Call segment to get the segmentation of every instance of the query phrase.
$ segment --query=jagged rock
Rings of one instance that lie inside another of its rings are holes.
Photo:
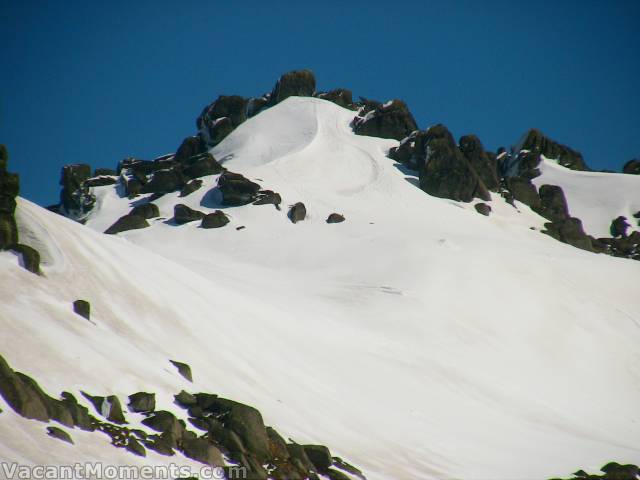
[[[419,176],[420,188],[431,195],[443,198],[467,202],[477,198],[487,201],[491,200],[490,194],[470,163],[458,148],[451,134],[445,126],[437,125],[428,129],[423,139],[426,155],[424,167],[420,169]]]
[[[220,95],[213,103],[206,107],[196,121],[197,127],[201,133],[205,131],[204,138],[207,144],[212,146],[216,145],[221,141],[239,125],[245,121],[247,117],[247,106],[248,100],[239,96],[230,96]]]
[[[16,222],[13,214],[5,213],[0,212],[0,250],[4,250],[14,245],[18,242],[18,231]]]
[[[174,159],[176,162],[181,163],[186,160],[192,157],[205,152],[207,147],[199,136],[191,136],[186,138],[185,138],[177,150],[175,154]]]
[[[538,191],[541,206],[537,213],[552,221],[559,221],[568,217],[569,215],[568,207],[564,193],[561,187],[553,185],[541,185]]]
[[[312,71],[308,70],[302,70],[298,71],[293,71],[286,73],[280,77],[273,90],[270,99],[270,104],[274,105],[279,103],[291,96],[311,97],[315,93],[316,83],[315,77]]]
[[[185,363],[180,362],[172,360],[170,360],[170,364],[171,362],[177,369],[181,376],[182,376],[187,380],[193,383],[193,379],[191,370],[190,366]]]
[[[345,221],[345,217],[343,215],[336,213],[331,213],[328,217],[326,221],[326,223],[340,223]]]
[[[234,172],[224,171],[218,180],[218,187],[222,194],[222,201],[223,205],[236,206],[252,203],[256,199],[257,195],[260,190],[260,186],[241,175]]]
[[[194,221],[202,219],[205,215],[204,213],[193,209],[183,204],[176,204],[174,207],[174,219],[175,223],[179,224],[183,224]]]
[[[75,313],[79,315],[88,320],[90,319],[90,304],[88,301],[79,299],[73,302],[73,309]]]
[[[75,444],[74,443],[70,435],[65,431],[57,427],[53,426],[49,426],[47,429],[47,434],[52,437],[63,441],[71,444]]]
[[[129,436],[128,442],[125,448],[129,451],[134,454],[142,457],[146,457],[146,450],[143,445],[134,438]]]
[[[70,165],[65,165],[62,170],[60,183],[62,187],[60,200],[63,211],[70,216],[79,220],[83,219],[86,215],[94,206],[96,199],[84,182],[89,179],[91,175],[91,169],[89,165],[85,164],[72,164]]]
[[[256,97],[249,99],[247,107],[247,116],[248,118],[252,117],[256,115],[266,107],[269,105],[270,93],[260,97]]]
[[[95,428],[93,419],[90,415],[87,408],[79,404],[74,396],[68,392],[62,392],[61,397],[62,398],[61,402],[64,407],[69,413],[73,421],[73,424],[84,430],[93,431]]]
[[[154,172],[150,180],[143,186],[142,191],[144,193],[169,193],[181,189],[186,182],[184,177],[181,172],[174,168],[169,169],[159,170]]]
[[[362,472],[358,469],[352,465],[346,462],[339,457],[333,457],[333,466],[339,469],[347,472],[352,475],[356,476],[362,480],[366,480],[366,479]]]
[[[543,155],[547,158],[557,160],[559,164],[568,168],[575,170],[589,170],[580,153],[564,145],[558,143],[544,136],[544,134],[536,129],[530,129],[525,135],[521,145],[521,149],[528,150]]]
[[[112,395],[106,397],[98,396],[93,396],[81,390],[82,395],[91,402],[97,412],[112,423],[123,424],[127,423],[122,410],[122,407],[119,400],[116,396]]]
[[[143,217],[136,215],[129,214],[119,218],[119,219],[103,233],[108,234],[115,234],[126,231],[136,229],[140,229],[144,228],[149,227],[149,223]]]
[[[545,223],[545,230],[543,232],[560,241],[581,249],[589,251],[593,251],[592,243],[590,239],[584,232],[580,219],[569,217],[568,218],[554,222]]]
[[[287,444],[287,449],[293,464],[297,463],[303,471],[307,472],[316,468],[310,460],[307,455],[303,446],[298,444]]]
[[[197,400],[195,396],[183,390],[176,395],[174,397],[176,403],[184,408],[187,408],[198,404]]]
[[[143,424],[152,429],[158,432],[169,432],[173,434],[176,439],[180,439],[185,429],[184,425],[176,418],[174,414],[168,411],[161,410],[155,412],[151,415],[142,421]]]
[[[128,409],[133,412],[153,412],[155,409],[155,393],[138,392],[129,396]]]
[[[187,439],[184,441],[182,450],[186,457],[187,457],[210,466],[217,466],[221,467],[225,465],[225,463],[221,452],[206,438],[195,438],[193,439]]]
[[[21,244],[15,244],[10,247],[12,251],[13,251],[20,255],[21,259],[21,265],[27,270],[35,274],[40,274],[40,256],[39,252],[35,249],[27,245]]]
[[[144,204],[138,205],[131,210],[129,215],[135,215],[147,219],[155,218],[160,216],[160,212],[158,206],[153,203],[146,203]]]
[[[629,161],[623,166],[623,173],[628,174],[640,175],[640,160],[636,159],[633,159]]]
[[[351,90],[341,88],[335,89],[328,92],[324,92],[317,95],[318,98],[332,102],[344,108],[349,108],[353,103],[352,94]]]
[[[257,200],[252,203],[255,205],[261,205],[272,204],[278,207],[281,203],[282,200],[280,194],[277,193],[270,190],[262,190],[258,192]]]
[[[489,216],[491,212],[491,207],[485,203],[479,203],[474,205],[475,210],[479,213],[485,216]]]
[[[370,136],[384,138],[392,138],[397,140],[401,140],[417,129],[417,125],[413,116],[404,102],[396,99],[384,104],[377,104],[374,109],[368,112],[362,117],[355,117],[353,124],[354,132],[359,135]]]
[[[87,179],[84,183],[84,187],[97,187],[111,185],[117,183],[117,178],[110,176],[98,176]]]
[[[202,219],[201,227],[207,229],[215,228],[219,228],[224,226],[230,222],[229,218],[220,210],[216,210],[215,212],[205,215]]]
[[[305,219],[306,215],[306,209],[305,205],[301,202],[297,202],[297,203],[291,206],[289,211],[288,216],[292,223],[296,223]]]
[[[459,143],[459,147],[461,151],[475,170],[488,190],[496,191],[500,185],[498,174],[496,157],[485,151],[480,139],[474,135],[467,135],[460,138]]]
[[[310,460],[319,472],[326,472],[333,462],[329,449],[325,446],[319,445],[303,445],[304,450]]]
[[[626,217],[620,216],[615,219],[611,222],[610,230],[611,236],[615,238],[620,237],[624,238],[627,237],[627,229],[631,226],[628,222]]]
[[[4,359],[0,354],[0,393],[4,399],[17,413],[26,418],[42,421],[48,421],[50,417],[47,407],[46,399],[41,395],[38,389],[34,389],[31,383],[23,381],[25,377],[22,377],[12,370]]]
[[[273,460],[279,460],[283,461],[288,459],[290,457],[285,440],[284,440],[274,428],[270,427],[266,427],[266,431],[268,436],[269,441],[270,457]]]
[[[529,179],[521,177],[508,177],[506,180],[506,186],[511,194],[513,195],[514,199],[530,207],[535,210],[540,210],[541,206],[541,202],[535,186],[531,182]]]
[[[186,184],[182,188],[180,192],[180,197],[185,197],[194,192],[200,188],[202,187],[203,181],[199,179],[195,179],[190,181]]]

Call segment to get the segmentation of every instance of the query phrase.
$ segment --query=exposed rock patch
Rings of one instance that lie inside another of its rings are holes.
[[[189,365],[188,364],[172,360],[170,360],[170,364],[171,362],[177,369],[181,376],[182,376],[187,380],[193,383],[193,379],[191,369]]]
[[[314,74],[311,70],[300,70],[286,73],[279,78],[274,87],[270,97],[270,104],[274,105],[279,103],[291,96],[310,97],[314,95],[316,87],[316,82]]]
[[[218,180],[218,187],[222,195],[222,201],[223,205],[232,206],[246,205],[256,200],[260,189],[260,185],[247,179],[243,175],[227,171],[224,171]]]
[[[60,428],[53,426],[49,426],[47,429],[47,434],[52,437],[65,442],[72,444],[74,443],[70,435],[65,431]]]
[[[298,202],[290,207],[288,214],[288,216],[292,223],[296,223],[301,221],[305,219],[306,215],[306,207],[302,202]]]
[[[149,224],[145,218],[138,215],[127,214],[127,215],[121,217],[111,226],[103,233],[110,234],[116,234],[121,232],[149,227]]]
[[[79,299],[73,302],[73,309],[75,313],[79,315],[88,320],[90,319],[90,304],[88,301]]]
[[[417,129],[417,125],[413,116],[404,102],[398,99],[382,104],[375,102],[365,101],[367,106],[362,110],[362,114],[354,119],[353,124],[353,129],[356,134],[361,135],[401,140]]]
[[[229,223],[229,219],[222,210],[217,210],[214,212],[206,215],[202,218],[201,227],[207,229],[215,228],[219,228],[224,226]]]
[[[145,219],[149,219],[159,217],[160,215],[159,209],[157,205],[153,203],[145,203],[135,207],[130,211],[129,215],[135,215],[141,217]]]
[[[489,216],[491,212],[491,208],[488,204],[484,203],[479,203],[474,205],[475,210],[482,215],[487,216]]]
[[[183,204],[176,204],[174,207],[174,222],[180,225],[194,221],[199,220],[203,218],[205,214],[201,211],[195,210]]]

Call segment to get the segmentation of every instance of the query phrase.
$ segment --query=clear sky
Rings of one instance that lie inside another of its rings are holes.
[[[185,136],[195,133],[195,120],[202,108],[221,94],[258,95],[270,90],[280,73],[305,67],[314,70],[320,90],[342,87],[353,89],[354,95],[381,100],[400,98],[406,100],[421,128],[444,122],[456,137],[475,132],[489,149],[515,144],[526,128],[537,127],[549,136],[582,152],[591,168],[619,170],[624,162],[640,155],[640,1],[481,1],[266,1],[144,1],[0,0],[0,59],[0,142],[9,146],[11,170],[21,173],[23,196],[43,205],[57,202],[59,173],[62,164],[79,163],[112,168],[127,155],[147,159],[174,151]]]

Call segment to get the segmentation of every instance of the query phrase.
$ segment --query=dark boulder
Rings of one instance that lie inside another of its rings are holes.
[[[308,70],[301,70],[299,71],[293,71],[286,73],[280,77],[273,90],[269,101],[271,105],[277,104],[291,96],[310,97],[315,93],[316,85],[315,77],[312,71]]]
[[[0,212],[0,250],[5,250],[17,244],[18,240],[18,228],[13,214]]]
[[[196,396],[185,391],[181,390],[179,393],[174,396],[174,401],[179,405],[184,408],[188,408],[192,406],[197,405],[197,401]]]
[[[180,374],[182,376],[187,380],[193,383],[193,379],[191,369],[189,365],[188,364],[172,360],[170,360],[170,364],[171,362],[176,368]]]
[[[331,213],[326,220],[326,223],[340,223],[345,221],[345,217],[343,215],[336,213]]]
[[[40,274],[40,256],[39,252],[35,249],[27,245],[21,244],[15,244],[10,247],[12,251],[20,255],[21,261],[21,265],[27,270],[35,274]]]
[[[329,449],[325,446],[319,445],[304,445],[303,447],[306,454],[309,459],[313,464],[319,472],[326,472],[333,462]]]
[[[74,443],[70,435],[65,431],[57,427],[53,426],[49,426],[47,429],[47,434],[53,438],[72,444]]]
[[[505,181],[507,188],[512,195],[514,199],[530,207],[535,210],[540,210],[541,206],[541,202],[535,186],[531,182],[530,180],[522,177],[508,177]]]
[[[193,209],[183,204],[176,204],[174,207],[174,219],[175,223],[179,224],[183,224],[194,221],[199,220],[203,218],[205,214],[202,212]]]
[[[485,216],[489,216],[491,212],[491,207],[485,203],[479,203],[474,205],[475,210],[479,213]]]
[[[262,461],[268,460],[270,453],[270,449],[269,438],[260,412],[254,408],[237,402],[225,399],[217,398],[209,408],[214,414],[222,414],[225,416],[224,427],[233,431],[237,434],[246,450],[253,456]]]
[[[125,447],[126,450],[138,456],[142,457],[146,457],[146,450],[144,446],[134,437],[130,436]]]
[[[272,204],[278,207],[281,203],[282,200],[280,194],[277,193],[270,190],[262,190],[258,192],[257,199],[252,203],[255,205],[261,205]]]
[[[287,460],[290,456],[287,447],[286,442],[278,432],[274,428],[270,427],[266,427],[266,429],[269,441],[270,454],[270,458],[274,460],[279,460],[283,461]]]
[[[630,226],[628,222],[626,217],[620,216],[615,219],[611,222],[610,230],[611,236],[615,238],[618,237],[624,238],[627,237],[627,231]]]
[[[635,159],[628,161],[623,167],[623,173],[628,174],[640,175],[640,160],[636,159]]]
[[[108,168],[96,168],[93,173],[93,177],[108,176],[116,176],[119,174],[116,170]]]
[[[160,215],[159,209],[157,205],[153,203],[144,203],[135,207],[130,211],[129,215],[133,215],[141,217],[145,219],[149,219],[161,216]]]
[[[218,180],[218,187],[222,195],[222,201],[223,205],[236,206],[252,203],[257,197],[257,195],[260,190],[260,185],[249,180],[240,174],[224,171]]]
[[[74,396],[68,392],[62,392],[61,397],[61,403],[71,417],[74,425],[84,430],[91,431],[95,430],[94,419],[90,415],[88,409],[84,406],[79,404]]]
[[[569,217],[565,219],[553,222],[545,223],[545,229],[543,232],[560,241],[581,249],[589,251],[593,251],[593,247],[591,239],[584,232],[580,219],[572,217]]]
[[[153,412],[155,409],[155,393],[138,392],[129,396],[128,409],[133,412]]]
[[[290,207],[288,214],[288,216],[292,223],[296,223],[305,219],[306,215],[306,207],[302,202],[298,202]]]
[[[213,103],[206,107],[196,121],[197,127],[201,132],[206,132],[203,138],[205,139],[207,144],[213,146],[219,143],[238,126],[247,119],[247,108],[248,100],[239,96],[232,96],[220,95]]]
[[[552,221],[558,221],[569,217],[569,213],[566,199],[562,188],[558,186],[545,184],[540,187],[538,191],[541,206],[537,213]]]
[[[128,214],[119,218],[114,224],[107,229],[104,233],[109,234],[115,234],[129,230],[140,229],[144,228],[149,227],[149,223],[142,216]]]
[[[546,137],[543,133],[536,129],[530,129],[525,135],[521,144],[521,150],[528,150],[535,153],[543,155],[549,159],[557,160],[560,165],[575,170],[589,170],[580,153],[568,147]]]
[[[252,117],[256,115],[266,107],[269,105],[270,93],[260,97],[250,98],[248,102],[247,109],[247,116],[248,118]]]
[[[351,90],[339,88],[328,92],[319,93],[317,96],[318,98],[329,101],[338,105],[344,108],[349,108],[353,103],[352,94]]]
[[[497,191],[500,185],[498,174],[496,157],[485,151],[480,139],[474,135],[467,135],[460,138],[459,143],[459,147],[461,151],[475,170],[488,190]]]
[[[479,198],[486,201],[492,200],[489,192],[473,167],[459,149],[447,128],[442,125],[437,125],[428,129],[422,140],[422,146],[425,150],[425,162],[419,173],[419,184],[421,189],[433,196],[466,202]]]
[[[186,160],[192,157],[202,153],[206,153],[206,145],[199,136],[191,136],[184,139],[176,152],[174,157],[174,161],[181,163]]]
[[[39,389],[34,388],[30,382],[25,382],[23,377],[12,370],[0,354],[0,394],[9,405],[20,415],[26,418],[47,422],[50,418],[46,400]]]
[[[311,470],[315,470],[316,468],[307,455],[304,446],[297,444],[293,443],[291,444],[287,444],[287,449],[291,460],[293,464],[298,464],[301,469],[306,472]]]
[[[181,189],[186,182],[182,173],[177,168],[170,168],[172,169],[159,170],[154,172],[150,180],[143,186],[142,191],[144,193],[169,193]]]
[[[401,140],[417,129],[417,125],[413,116],[404,102],[400,100],[393,100],[384,104],[378,104],[374,110],[368,112],[363,116],[356,117],[353,122],[354,133],[360,135]]]
[[[205,215],[202,219],[201,227],[206,229],[215,228],[219,228],[224,226],[230,222],[229,218],[220,210],[216,210],[215,212]]]
[[[199,189],[202,186],[203,182],[201,179],[195,179],[188,182],[188,183],[183,186],[180,192],[180,197],[185,197]]]
[[[183,174],[190,178],[197,178],[209,175],[220,174],[223,170],[223,168],[210,153],[203,153],[186,159],[183,163]]]
[[[77,314],[88,320],[90,319],[90,311],[91,309],[89,301],[79,299],[73,302],[73,311]]]

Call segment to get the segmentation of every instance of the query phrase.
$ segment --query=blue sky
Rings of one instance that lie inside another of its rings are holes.
[[[9,146],[11,170],[21,173],[22,196],[44,205],[57,202],[60,167],[69,162],[112,168],[126,155],[148,159],[175,150],[184,137],[195,132],[195,118],[218,94],[258,95],[270,90],[281,72],[308,67],[315,72],[319,89],[350,88],[357,95],[380,100],[403,98],[408,104],[422,129],[434,123],[445,123],[456,137],[475,132],[489,149],[512,145],[530,127],[539,128],[549,136],[582,152],[591,168],[619,170],[624,162],[640,155],[640,1],[395,1],[329,1],[323,2],[225,1],[66,1],[0,0],[0,49],[3,66],[0,75],[0,142]]]

